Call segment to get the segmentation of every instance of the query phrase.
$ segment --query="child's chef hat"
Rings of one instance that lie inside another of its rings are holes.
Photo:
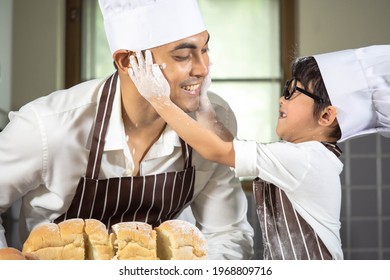
[[[390,137],[390,45],[378,45],[317,55],[314,56],[320,69],[329,96],[332,103],[337,109],[337,118],[342,132],[342,136],[339,142],[355,137],[378,132],[384,136]]]
[[[100,7],[104,20],[105,31],[112,54],[119,49],[132,50],[132,51],[143,50],[159,46],[185,38],[202,32],[206,29],[196,0],[99,0]]]

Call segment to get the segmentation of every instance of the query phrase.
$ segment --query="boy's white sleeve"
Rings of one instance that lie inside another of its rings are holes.
[[[257,143],[254,141],[250,141],[244,140],[234,139],[233,143],[235,152],[235,173],[236,177],[241,177],[258,176],[257,161]]]
[[[235,173],[237,177],[254,176],[276,185],[287,191],[295,189],[302,181],[311,167],[311,161],[310,150],[317,148],[318,143],[312,142],[297,144],[290,143],[281,141],[272,143],[263,144],[252,141],[238,140],[234,139],[235,159]]]

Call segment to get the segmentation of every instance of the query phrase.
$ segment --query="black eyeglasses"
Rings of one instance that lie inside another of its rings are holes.
[[[319,103],[325,103],[325,101],[324,99],[309,92],[299,87],[297,87],[297,81],[294,77],[293,79],[287,81],[284,88],[283,95],[286,100],[289,100],[296,91],[298,91],[312,98]]]

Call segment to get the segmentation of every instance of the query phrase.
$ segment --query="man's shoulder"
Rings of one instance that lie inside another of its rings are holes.
[[[49,94],[50,95],[43,96],[33,101],[28,104],[34,107],[41,115],[57,113],[67,111],[69,111],[86,106],[97,103],[98,94],[101,87],[105,79],[95,79],[87,81],[81,83],[67,89],[58,90]]]
[[[93,89],[97,87],[100,87],[107,78],[107,77],[103,78],[100,78],[88,80],[75,85],[65,90],[69,92],[79,92],[83,90],[88,90]]]
[[[68,100],[69,103],[76,102],[76,103],[86,101],[92,99],[90,98],[96,99],[96,96],[100,89],[106,78],[98,78],[100,79],[95,79],[82,82],[69,88],[56,91],[47,96],[47,98],[60,99]]]

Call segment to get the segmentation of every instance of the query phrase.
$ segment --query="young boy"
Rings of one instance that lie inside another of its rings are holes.
[[[200,95],[200,107],[197,113],[198,122],[192,119],[175,105],[169,98],[169,87],[158,65],[153,64],[151,53],[147,50],[144,58],[139,52],[136,59],[130,56],[129,74],[143,96],[153,105],[156,110],[179,135],[208,160],[215,161],[235,168],[236,176],[257,176],[254,182],[254,191],[259,219],[263,234],[264,252],[264,259],[343,259],[340,235],[340,220],[341,188],[339,176],[344,165],[338,158],[341,152],[335,143],[354,137],[375,132],[390,136],[390,46],[373,46],[366,48],[344,51],[297,59],[292,66],[292,79],[286,83],[280,102],[280,113],[276,131],[282,141],[266,144],[234,139],[217,119],[207,98],[207,88],[210,83],[209,79],[204,81],[194,81],[193,96]]]

